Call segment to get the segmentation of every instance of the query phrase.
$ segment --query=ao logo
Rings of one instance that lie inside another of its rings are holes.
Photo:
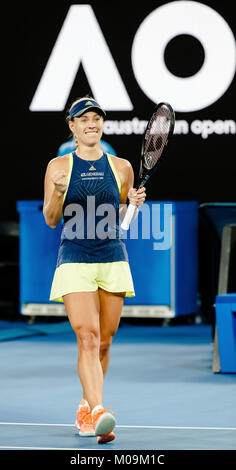
[[[165,100],[170,102],[176,111],[185,112],[190,112],[205,108],[219,99],[228,88],[234,76],[236,60],[235,39],[229,26],[219,14],[211,8],[195,1],[174,1],[160,6],[147,16],[139,27],[134,38],[132,48],[132,65],[135,77],[141,89],[155,103]],[[128,111],[134,108],[93,11],[90,5],[71,5],[30,106],[30,111],[60,111],[64,109],[71,89],[80,64],[82,64],[92,91],[97,100],[101,102],[105,110]],[[189,34],[197,38],[201,43],[205,52],[205,59],[201,68],[195,75],[185,78],[175,76],[167,68],[164,61],[165,47],[171,39],[180,34]]]

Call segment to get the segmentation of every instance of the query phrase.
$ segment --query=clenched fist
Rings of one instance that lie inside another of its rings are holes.
[[[55,189],[59,192],[63,194],[64,194],[68,186],[68,178],[66,172],[62,170],[58,170],[53,174],[51,179],[55,186]]]

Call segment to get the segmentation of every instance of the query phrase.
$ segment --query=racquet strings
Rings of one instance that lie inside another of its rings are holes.
[[[171,128],[171,115],[170,111],[167,106],[162,105],[153,115],[149,123],[146,133],[144,141],[143,152],[143,157],[144,165],[147,170],[151,170],[156,164],[159,159],[168,140],[169,133]]]

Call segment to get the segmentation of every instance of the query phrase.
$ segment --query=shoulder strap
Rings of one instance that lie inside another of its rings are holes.
[[[111,155],[110,155],[107,153],[108,160],[111,168],[113,172],[118,186],[119,192],[121,191],[121,182],[118,174],[114,164],[112,160]]]

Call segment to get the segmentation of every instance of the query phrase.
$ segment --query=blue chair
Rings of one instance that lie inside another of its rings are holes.
[[[236,293],[230,293],[226,294],[216,295],[215,307],[218,342],[220,363],[220,371],[226,373],[236,373]]]

